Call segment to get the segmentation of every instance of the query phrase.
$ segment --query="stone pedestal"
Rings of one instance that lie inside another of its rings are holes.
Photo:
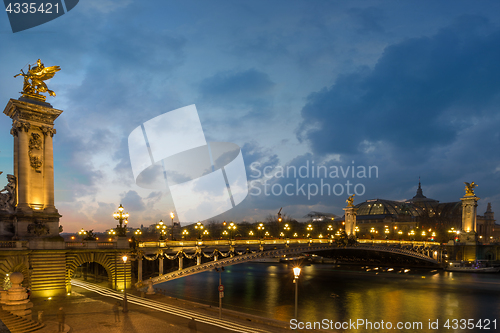
[[[148,282],[148,288],[146,294],[149,295],[154,295],[155,293],[153,286],[153,285],[151,278]]]
[[[359,209],[353,206],[349,206],[345,208],[342,209],[345,211],[345,231],[349,238],[350,237],[354,237],[356,236],[355,232],[356,226],[356,212]]]
[[[14,138],[14,173],[16,184],[16,209],[12,214],[16,219],[16,224],[12,237],[16,236],[22,239],[37,237],[50,237],[59,235],[59,220],[60,216],[54,205],[54,184],[53,145],[52,140],[55,133],[54,121],[63,111],[55,109],[49,104],[24,98],[18,100],[10,99],[3,112],[12,119],[12,126],[11,133]]]
[[[11,273],[10,279],[12,283],[12,287],[8,290],[6,294],[2,295],[2,301],[5,303],[2,305],[2,309],[8,311],[13,314],[22,317],[26,319],[31,319],[31,309],[33,305],[27,297],[28,297],[26,290],[26,288],[22,287],[21,284],[24,279],[23,274],[19,272]]]

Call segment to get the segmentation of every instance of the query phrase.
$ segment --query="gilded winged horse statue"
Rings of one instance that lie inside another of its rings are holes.
[[[39,94],[42,93],[48,92],[50,96],[56,96],[55,92],[49,89],[48,88],[44,81],[48,80],[54,77],[55,73],[60,70],[60,66],[55,66],[45,67],[43,63],[38,58],[36,65],[29,65],[27,73],[25,73],[22,68],[20,73],[13,77],[24,76],[23,92],[22,90],[23,97],[27,98],[41,101],[45,101],[46,96]]]

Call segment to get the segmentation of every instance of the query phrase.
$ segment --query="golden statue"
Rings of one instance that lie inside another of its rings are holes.
[[[36,64],[32,68],[30,64],[27,72],[25,74],[22,68],[20,73],[13,77],[21,76],[20,75],[24,77],[23,92],[22,90],[23,97],[36,100],[45,102],[46,96],[39,94],[42,93],[48,92],[50,96],[56,96],[55,92],[51,90],[50,91],[44,81],[53,78],[56,72],[60,70],[60,66],[55,66],[45,67],[39,58]]]
[[[350,207],[354,207],[353,202],[354,202],[354,198],[355,194],[352,194],[351,197],[350,195],[346,201],[349,204],[346,206]]]
[[[478,186],[478,185],[473,182],[472,183],[464,182],[465,186],[466,185],[465,189],[466,193],[466,196],[474,196],[474,188]]]

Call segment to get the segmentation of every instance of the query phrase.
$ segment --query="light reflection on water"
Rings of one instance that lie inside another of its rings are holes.
[[[374,322],[422,322],[424,331],[428,328],[429,318],[433,321],[439,319],[441,327],[447,319],[497,319],[497,328],[500,328],[500,317],[496,318],[500,312],[500,274],[485,274],[455,273],[439,271],[420,271],[413,269],[409,273],[385,272],[381,269],[367,271],[358,267],[335,267],[331,265],[313,265],[303,267],[299,282],[299,321],[320,321],[326,318],[334,322],[364,319]],[[224,308],[272,318],[288,322],[294,315],[295,288],[291,267],[286,264],[248,263],[226,267],[222,275],[222,281],[225,287]],[[168,295],[179,298],[211,305],[218,306],[218,273],[214,271],[201,273],[161,284],[159,288],[165,289]],[[405,330],[405,332],[422,332],[422,330]]]

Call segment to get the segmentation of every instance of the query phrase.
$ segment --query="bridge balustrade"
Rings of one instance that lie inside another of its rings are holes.
[[[66,242],[64,246],[68,249],[87,249],[106,248],[111,248],[109,249],[117,248],[117,243],[115,242],[102,242],[89,241],[85,242]]]
[[[19,249],[26,249],[27,247],[28,242],[26,241],[0,241],[0,248]]]

